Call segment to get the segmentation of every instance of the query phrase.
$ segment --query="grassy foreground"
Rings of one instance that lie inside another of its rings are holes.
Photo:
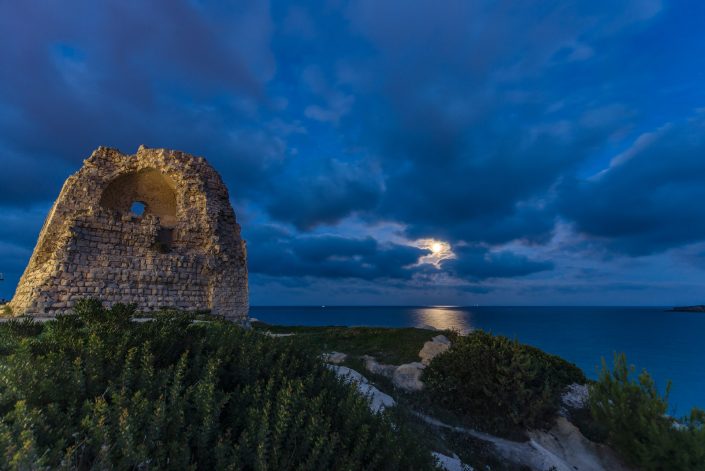
[[[415,362],[424,343],[440,333],[432,330],[328,327],[286,327],[254,323],[252,331],[210,317],[166,311],[143,323],[133,322],[135,310],[125,305],[106,310],[97,301],[83,301],[72,314],[43,324],[15,319],[0,325],[0,469],[435,469],[431,451],[454,454],[476,469],[519,471],[527,468],[500,459],[489,443],[458,432],[429,425],[415,413],[421,412],[451,423],[522,441],[526,429],[549,428],[560,406],[560,394],[567,384],[587,381],[579,368],[557,357],[506,338],[476,331],[464,337],[445,331],[453,346],[430,363],[423,373],[424,391],[411,393],[396,389],[389,378],[366,372],[361,356],[371,355],[384,364]],[[617,357],[612,371],[605,366],[599,381],[591,383],[590,407],[571,413],[590,437],[610,444],[631,464],[642,470],[705,470],[705,412],[695,409],[678,423],[665,415],[667,404],[645,372],[635,380],[623,357]],[[394,396],[399,405],[374,415],[354,387],[340,381],[319,357],[333,350],[348,354],[347,365],[363,373],[380,389]],[[278,339],[266,334],[293,334]]]
[[[329,326],[325,327],[293,326],[277,326],[259,322],[253,322],[252,326],[255,330],[275,334],[294,334],[293,341],[321,354],[334,351],[343,352],[351,356],[371,355],[381,363],[398,364],[420,361],[418,354],[424,343],[436,335],[444,334],[454,339],[456,335],[449,331],[440,331],[414,328],[386,328]]]
[[[342,469],[434,469],[431,453],[405,429],[394,424],[388,414],[374,414],[353,386],[342,383],[315,354],[295,343],[273,339],[226,322],[192,323],[191,316],[180,314],[163,315],[148,323],[131,322],[135,310],[125,306],[103,309],[98,302],[87,301],[77,306],[75,314],[42,324],[26,321],[11,321],[0,325],[0,467],[4,469]]]

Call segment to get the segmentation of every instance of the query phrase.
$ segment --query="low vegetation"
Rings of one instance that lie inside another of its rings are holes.
[[[690,416],[677,421],[667,416],[668,406],[667,400],[670,383],[666,389],[666,396],[661,396],[649,374],[645,370],[634,379],[633,368],[628,366],[624,354],[615,356],[614,365],[611,371],[604,363],[599,380],[591,387],[590,398],[590,408],[594,419],[606,432],[608,441],[629,463],[646,471],[668,470],[673,471],[688,471],[705,468],[705,411],[695,408],[691,412]]]
[[[250,331],[204,314],[163,310],[147,322],[134,322],[135,310],[127,305],[104,310],[96,301],[83,301],[72,314],[44,324],[14,319],[0,325],[0,469],[68,468],[273,469],[434,469],[430,449],[459,456],[477,469],[516,471],[524,467],[500,459],[490,443],[449,428],[437,428],[425,422],[417,412],[431,415],[449,424],[462,425],[518,440],[525,439],[524,430],[550,427],[560,407],[560,395],[568,384],[588,382],[581,370],[565,360],[507,338],[476,330],[465,337],[446,331],[453,347],[433,359],[422,375],[426,389],[413,393],[396,390],[390,378],[364,371],[363,355],[371,355],[384,364],[401,364],[419,360],[418,352],[438,331],[407,328],[286,327],[255,323]],[[590,383],[590,406],[570,412],[570,417],[589,438],[610,444],[632,466],[645,471],[705,469],[705,412],[694,408],[690,416],[676,421],[667,416],[667,397],[660,396],[647,372],[635,378],[623,355],[616,357],[613,369],[604,367],[598,381]],[[399,406],[374,415],[353,386],[342,383],[321,363],[320,354],[333,351],[349,354],[345,364],[365,374],[380,389],[395,396]],[[266,334],[294,334],[274,339]]]
[[[442,333],[452,338],[456,335],[448,331],[441,332],[432,330],[413,328],[393,328],[355,327],[327,326],[323,327],[297,326],[276,326],[254,321],[253,327],[258,330],[275,334],[295,334],[295,341],[305,345],[315,351],[322,353],[334,351],[344,352],[352,356],[372,355],[378,362],[390,364],[398,364],[419,361],[418,353],[425,342],[435,335]]]
[[[457,338],[450,350],[434,359],[424,373],[422,378],[427,387],[427,393],[436,404],[454,413],[472,426],[502,435],[510,435],[518,431],[550,425],[558,410],[561,392],[571,383],[586,383],[586,378],[580,369],[560,358],[502,336],[496,336],[480,331],[475,331],[466,336]]]
[[[163,315],[145,323],[131,322],[135,309],[120,305],[108,310],[93,301],[85,301],[76,308],[76,313],[41,325],[28,321],[10,321],[0,326],[0,467],[7,469],[67,468],[84,469],[433,469],[431,454],[402,427],[392,422],[391,414],[373,414],[355,388],[338,380],[311,351],[285,339],[272,339],[225,322],[192,323],[192,317],[181,314]]]
[[[660,396],[648,374],[644,372],[634,381],[623,356],[617,357],[613,372],[605,367],[598,381],[589,381],[578,367],[558,357],[510,339],[475,330],[466,336],[443,332],[453,340],[451,349],[434,359],[424,373],[425,391],[412,394],[394,390],[388,378],[365,372],[381,389],[394,394],[407,414],[398,412],[397,422],[405,422],[407,428],[413,428],[429,447],[451,454],[457,452],[464,461],[478,469],[513,470],[522,468],[497,459],[490,445],[467,435],[440,429],[429,429],[427,425],[415,420],[407,411],[423,411],[451,423],[465,425],[519,440],[524,439],[523,430],[534,428],[547,428],[551,426],[560,406],[560,396],[566,386],[573,383],[591,383],[590,407],[569,411],[570,417],[590,439],[610,444],[629,463],[645,471],[705,469],[705,412],[695,408],[688,417],[675,421],[666,415],[668,408],[666,398]],[[347,366],[364,371],[360,355],[371,354],[384,363],[397,364],[419,360],[418,352],[426,341],[439,333],[431,330],[328,327],[288,327],[255,323],[255,329],[278,334],[293,333],[291,340],[310,347],[315,353],[341,351],[349,354]]]

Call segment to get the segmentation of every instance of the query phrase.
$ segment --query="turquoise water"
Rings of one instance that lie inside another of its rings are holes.
[[[603,356],[611,364],[613,352],[625,352],[629,362],[637,367],[637,372],[644,368],[651,373],[660,389],[664,389],[668,379],[673,382],[670,398],[671,413],[676,416],[686,415],[694,405],[705,409],[705,313],[668,312],[662,307],[650,308],[646,307],[385,307],[298,307],[251,307],[250,316],[271,324],[320,326],[329,325],[399,327],[428,325],[438,328],[473,329],[477,328],[514,338],[565,358],[581,367],[589,377],[595,378]]]

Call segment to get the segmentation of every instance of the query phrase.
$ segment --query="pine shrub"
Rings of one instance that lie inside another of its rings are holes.
[[[599,381],[590,388],[590,407],[594,420],[607,430],[608,441],[629,463],[646,471],[658,471],[662,470],[677,471],[705,470],[705,411],[694,408],[689,416],[676,421],[667,415],[668,407],[668,394],[672,385],[668,383],[664,397],[659,393],[651,376],[645,371],[633,379],[634,367],[628,366],[625,354],[615,355],[613,368],[611,372],[604,361]]]
[[[452,412],[472,425],[494,433],[510,435],[522,430],[550,425],[550,420],[557,411],[562,390],[573,382],[584,383],[586,379],[580,369],[560,358],[502,336],[496,336],[480,331],[475,331],[466,336],[458,337],[448,351],[434,358],[422,375],[429,398],[437,405]]]
[[[0,324],[0,469],[208,469],[307,470],[330,469],[433,469],[432,456],[386,414],[373,414],[355,388],[340,381],[315,355],[284,339],[272,339],[223,321],[193,323],[190,316],[173,312],[146,323],[133,322],[134,306],[119,305],[106,310],[96,301],[81,302],[74,314],[40,325],[27,322]]]

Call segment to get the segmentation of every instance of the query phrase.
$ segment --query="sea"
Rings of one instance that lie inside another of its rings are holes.
[[[401,306],[278,306],[274,307],[254,306],[250,308],[250,316],[267,323],[281,325],[325,326],[420,327],[466,331],[478,329],[512,338],[562,357],[579,366],[589,378],[596,379],[604,359],[611,366],[614,353],[625,353],[629,363],[634,365],[636,374],[645,368],[654,379],[660,391],[664,392],[667,382],[673,382],[669,398],[669,413],[675,417],[688,415],[692,407],[705,408],[705,313],[673,312],[664,307],[468,307],[438,306],[419,307]]]

